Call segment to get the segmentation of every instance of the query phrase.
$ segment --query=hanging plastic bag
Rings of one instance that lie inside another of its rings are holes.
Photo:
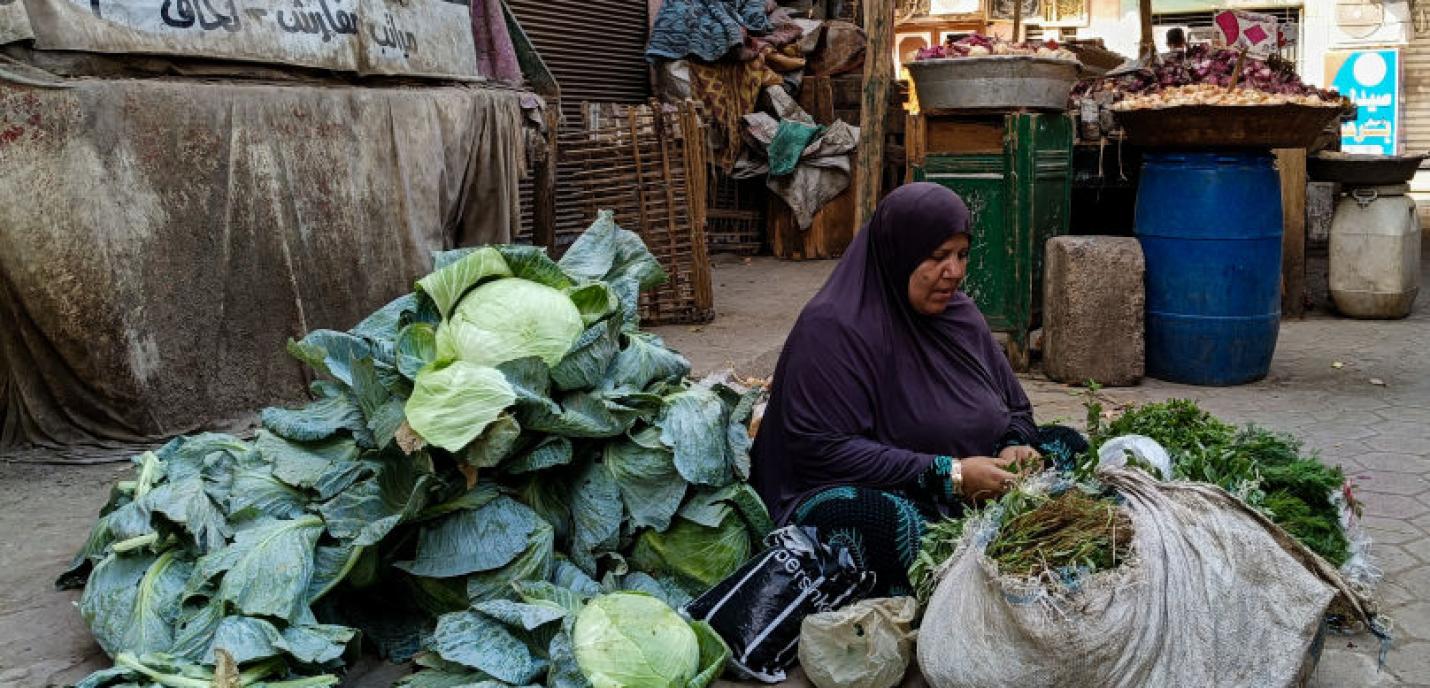
[[[866,599],[839,610],[807,616],[802,625],[799,644],[799,660],[808,679],[818,688],[890,688],[900,684],[911,660],[916,633],[913,626],[917,611],[917,601],[911,597]]]
[[[1159,477],[1164,480],[1169,480],[1173,477],[1171,456],[1161,445],[1151,438],[1140,435],[1123,435],[1107,441],[1098,449],[1099,467],[1105,466],[1122,467],[1127,464],[1129,454],[1136,460],[1153,467],[1160,473]]]
[[[801,623],[808,615],[835,610],[865,597],[875,584],[875,574],[859,568],[847,548],[821,544],[814,528],[790,526],[771,532],[765,539],[766,549],[709,591],[681,609],[690,619],[706,621],[731,648],[730,668],[741,677],[775,684],[786,679],[785,671],[796,662]]]

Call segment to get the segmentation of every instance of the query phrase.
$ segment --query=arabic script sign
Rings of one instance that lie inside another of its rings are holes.
[[[285,64],[367,74],[398,74],[466,79],[478,79],[468,3],[442,0],[172,0],[22,0],[27,4],[38,48],[107,53],[138,53],[195,56]]]
[[[1331,52],[1327,56],[1327,81],[1331,87],[1352,100],[1358,107],[1356,121],[1342,123],[1342,148],[1344,152],[1392,155],[1397,153],[1398,118],[1400,102],[1400,63],[1398,49],[1375,49]]]

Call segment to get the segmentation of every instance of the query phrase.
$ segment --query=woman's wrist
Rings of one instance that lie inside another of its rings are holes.
[[[951,458],[948,481],[949,483],[949,494],[951,498],[962,499],[964,492],[963,486],[962,465],[961,459]]]

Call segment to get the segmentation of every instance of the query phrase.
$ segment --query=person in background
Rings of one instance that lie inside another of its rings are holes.
[[[1166,37],[1166,41],[1169,55],[1180,55],[1184,54],[1187,48],[1186,36],[1184,30],[1180,27],[1174,27],[1167,32]]]
[[[1029,400],[973,300],[960,290],[967,273],[972,227],[969,209],[954,191],[933,183],[913,183],[894,190],[879,205],[871,220],[858,234],[826,284],[802,312],[785,345],[775,372],[770,400],[754,444],[752,482],[777,523],[816,527],[821,540],[846,546],[860,565],[878,575],[875,596],[910,594],[907,570],[919,551],[928,520],[961,512],[965,505],[999,497],[1013,486],[1022,471],[1042,468],[1045,461],[1066,469],[1088,445],[1078,432],[1063,427],[1037,427]]]

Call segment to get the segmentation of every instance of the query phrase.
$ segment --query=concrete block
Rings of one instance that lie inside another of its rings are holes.
[[[1043,320],[1044,371],[1049,378],[1063,383],[1079,384],[1091,379],[1105,386],[1129,386],[1137,384],[1145,372],[1145,261],[1139,242],[1134,238],[1103,236],[1063,236],[1050,239],[1046,247]]]

